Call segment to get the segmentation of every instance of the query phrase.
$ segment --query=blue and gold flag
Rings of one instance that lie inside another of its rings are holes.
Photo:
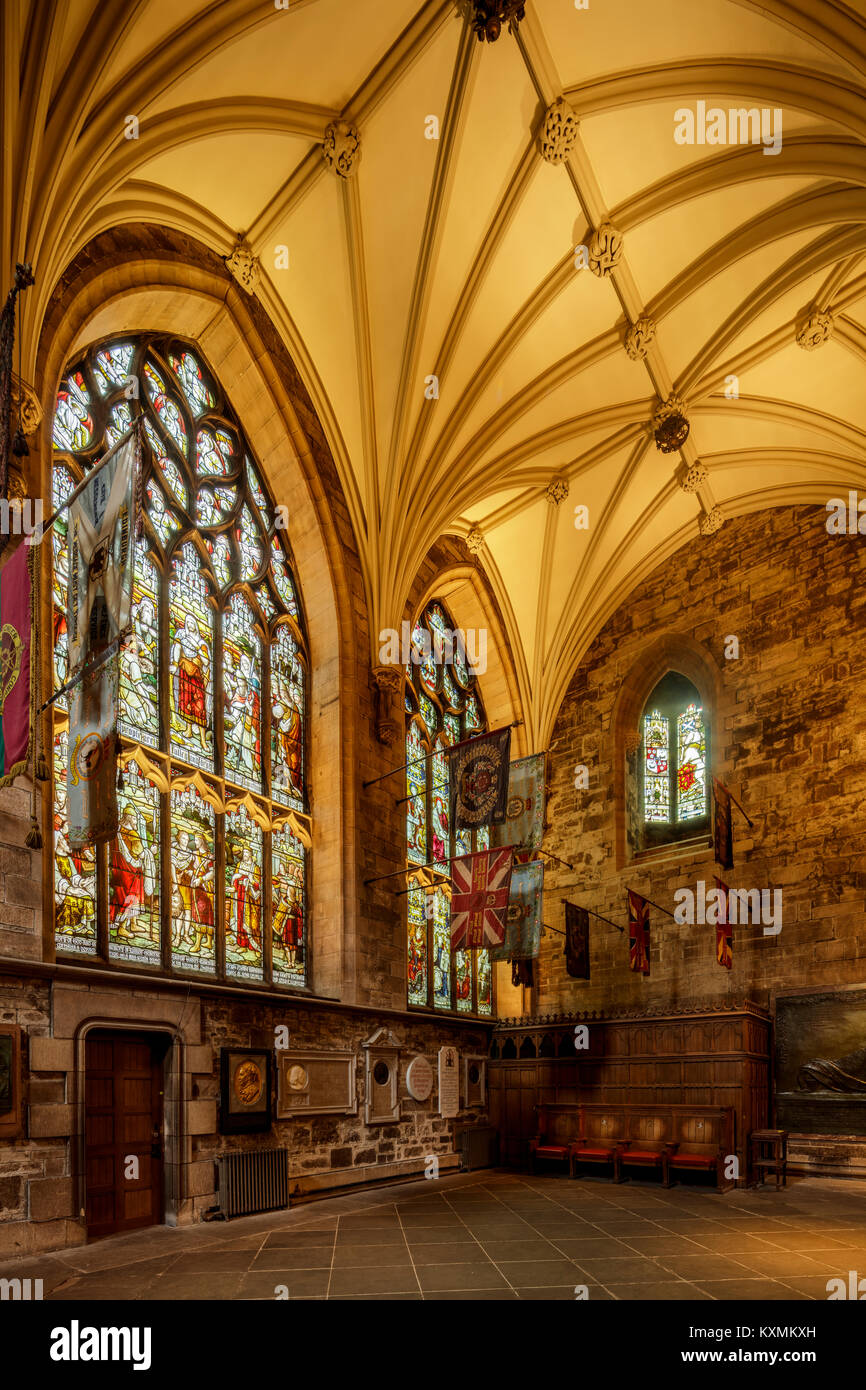
[[[490,957],[492,961],[513,960],[530,960],[538,957],[542,922],[544,867],[542,860],[513,867],[506,919],[505,938],[501,946],[490,950]]]
[[[510,762],[505,821],[492,827],[490,840],[491,846],[502,847],[513,846],[517,854],[537,850],[542,842],[545,802],[545,768],[546,756],[543,752]]]

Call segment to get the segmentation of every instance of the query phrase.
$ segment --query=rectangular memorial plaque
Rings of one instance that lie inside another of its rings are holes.
[[[446,1046],[439,1049],[438,1058],[439,1104],[439,1113],[441,1117],[450,1118],[457,1116],[460,1107],[459,1096],[459,1056],[455,1047]]]
[[[284,1119],[296,1114],[332,1114],[341,1113],[356,1114],[358,1107],[356,1080],[357,1055],[353,1052],[311,1052],[283,1051],[278,1054],[278,1087],[277,1118]]]

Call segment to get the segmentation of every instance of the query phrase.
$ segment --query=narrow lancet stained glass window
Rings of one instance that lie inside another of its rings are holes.
[[[677,764],[677,817],[679,821],[688,820],[705,814],[707,802],[704,723],[702,710],[691,703],[686,710],[678,716],[677,725],[678,759]]]
[[[160,887],[159,860],[160,832],[160,800],[158,790],[132,763],[123,768],[118,780],[119,834],[109,849],[109,953],[111,959],[158,966],[161,960]]]
[[[467,665],[462,642],[442,603],[434,600],[411,627],[410,659],[401,669],[405,674],[403,701],[407,715],[406,762],[407,863],[410,875],[407,902],[407,993],[408,1003],[463,1013],[491,1014],[492,1010],[492,974],[487,951],[450,952],[450,897],[446,887],[450,882],[452,858],[486,848],[490,840],[487,829],[454,831],[450,824],[447,748],[487,728],[475,677]],[[427,878],[413,878],[412,869],[422,866],[433,877],[434,887]]]
[[[307,908],[309,823],[305,774],[306,703],[309,680],[301,606],[285,519],[291,508],[274,506],[263,474],[216,378],[192,345],[172,338],[132,337],[97,345],[66,367],[54,417],[54,505],[62,503],[132,419],[142,416],[143,534],[136,545],[132,635],[121,653],[119,695],[123,772],[119,781],[120,833],[113,844],[73,854],[65,837],[65,777],[66,701],[55,702],[55,935],[59,954],[104,955],[116,965],[160,969],[167,955],[173,970],[297,988],[308,986]],[[67,680],[67,526],[63,516],[52,531],[55,687]],[[128,391],[130,378],[141,383],[139,395]]]
[[[655,711],[644,718],[644,741],[645,763],[644,781],[645,813],[647,819],[653,821],[666,821],[670,819],[670,793],[668,735],[668,720]]]

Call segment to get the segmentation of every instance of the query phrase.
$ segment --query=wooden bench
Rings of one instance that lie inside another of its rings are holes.
[[[734,1113],[731,1107],[671,1105],[667,1106],[586,1104],[538,1105],[538,1133],[529,1143],[529,1169],[535,1172],[538,1159],[568,1163],[572,1178],[581,1163],[608,1170],[616,1182],[626,1181],[629,1168],[660,1172],[664,1186],[672,1187],[676,1171],[714,1172],[719,1191],[733,1184],[725,1174],[726,1161],[734,1152]]]

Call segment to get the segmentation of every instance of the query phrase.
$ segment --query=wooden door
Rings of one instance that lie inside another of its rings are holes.
[[[160,1223],[163,1216],[163,1061],[167,1040],[138,1033],[93,1031],[86,1039],[85,1066],[85,1155],[86,1219],[89,1239]]]

